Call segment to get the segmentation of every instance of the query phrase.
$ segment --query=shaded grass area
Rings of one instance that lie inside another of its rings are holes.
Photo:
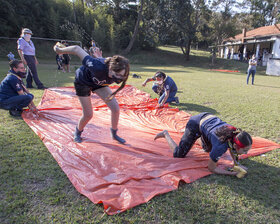
[[[125,212],[114,216],[105,216],[101,205],[95,205],[76,191],[40,139],[32,131],[23,120],[10,117],[7,111],[0,109],[0,181],[0,223],[280,223],[280,217],[280,177],[279,149],[261,156],[244,160],[243,164],[249,168],[249,173],[247,177],[241,180],[233,177],[212,175],[190,184],[181,183],[178,190],[156,197],[147,203],[136,207]],[[246,75],[242,72],[233,74],[209,71],[210,60],[208,52],[192,51],[190,62],[186,62],[179,48],[168,46],[157,49],[152,52],[139,52],[130,56],[132,72],[142,76],[142,80],[130,78],[128,83],[150,93],[152,97],[157,97],[151,90],[151,82],[144,89],[141,85],[145,78],[153,75],[155,71],[162,70],[172,77],[178,85],[180,102],[179,109],[195,114],[206,111],[217,115],[229,123],[250,132],[254,136],[260,136],[280,143],[280,78],[262,75],[259,69],[255,78],[255,86],[246,85]],[[38,67],[41,80],[47,86],[73,86],[74,73],[65,73],[57,72],[55,62],[48,59],[41,58],[41,63]],[[248,64],[220,59],[217,63],[217,68],[246,70]],[[7,61],[0,61],[0,79],[4,77],[7,70]],[[39,103],[43,91],[34,89],[30,91],[35,95],[35,104]],[[75,62],[71,69],[80,64]]]

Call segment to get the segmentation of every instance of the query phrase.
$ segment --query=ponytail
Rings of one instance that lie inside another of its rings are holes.
[[[215,131],[216,136],[217,135],[219,140],[223,143],[227,141],[228,140],[232,140],[232,142],[236,144],[241,148],[248,147],[246,146],[252,145],[252,141],[253,143],[251,136],[246,132],[229,125],[226,125],[219,128]]]
[[[230,139],[231,139],[243,130],[239,129],[236,129],[235,127],[228,125],[224,125],[226,126],[223,126],[219,128],[217,128],[216,132],[215,130],[215,134],[219,137],[218,138],[221,142],[225,142]]]

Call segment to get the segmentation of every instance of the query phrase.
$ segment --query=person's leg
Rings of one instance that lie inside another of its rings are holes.
[[[36,84],[39,89],[44,87],[44,86],[41,81],[40,81],[38,76],[37,69],[36,65],[35,58],[34,56],[25,56],[26,61],[28,66],[31,71],[32,77],[34,80]]]
[[[247,85],[249,82],[249,78],[251,73],[251,69],[249,69],[247,73]]]
[[[10,110],[12,109],[21,110],[25,107],[26,107],[30,104],[34,97],[32,94],[27,94],[29,95],[20,95],[8,98],[9,99],[4,100],[1,102],[1,106],[3,109]]]
[[[167,98],[166,103],[173,102],[177,102],[178,98],[177,100],[175,96],[177,92],[178,91],[172,91],[174,92],[170,92],[169,95],[168,100]]]
[[[26,83],[26,87],[29,88],[34,88],[32,84],[33,81],[32,76],[31,70],[30,70],[28,66],[27,68]],[[24,56],[24,57],[27,63],[27,60],[28,62],[27,56]]]
[[[254,79],[256,71],[257,70],[253,70],[252,73],[252,85],[254,85]]]
[[[81,134],[82,134],[84,128],[88,122],[89,122],[93,115],[91,100],[90,96],[85,96],[83,97],[79,96],[79,100],[81,104],[83,112],[83,114],[79,121],[74,134],[74,141],[80,143],[82,142]]]
[[[119,137],[116,132],[117,132],[118,128],[118,123],[119,119],[120,111],[119,105],[115,97],[111,100],[107,102],[106,100],[112,93],[111,89],[108,87],[104,87],[94,91],[106,104],[110,109],[111,111],[111,130],[112,138],[123,144],[124,142],[125,144],[125,140]]]
[[[186,126],[186,128],[178,147],[176,144],[170,136],[166,130],[157,134],[154,139],[155,140],[159,138],[165,138],[167,141],[171,150],[173,150],[173,157],[180,158],[184,158],[190,150],[195,142],[200,136],[201,135],[199,131],[199,126],[197,123],[198,121],[195,116],[191,117]]]
[[[152,89],[156,94],[160,94],[158,92],[158,85],[154,83],[152,87]]]

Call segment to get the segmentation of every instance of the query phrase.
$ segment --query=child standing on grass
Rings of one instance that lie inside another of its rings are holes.
[[[79,121],[74,134],[74,141],[79,143],[82,142],[81,135],[87,123],[89,122],[93,115],[91,100],[91,92],[96,93],[107,105],[111,111],[111,134],[112,138],[120,143],[125,143],[125,140],[117,135],[119,117],[120,111],[118,103],[115,98],[116,93],[123,89],[129,76],[129,61],[125,57],[118,55],[107,58],[93,58],[79,46],[72,46],[66,47],[58,43],[54,47],[54,51],[59,54],[73,54],[79,57],[82,62],[82,66],[76,70],[75,82],[74,83],[76,94],[79,98],[83,110],[83,114]],[[107,86],[113,83],[122,84],[116,91],[112,93],[111,89]]]
[[[186,126],[184,134],[178,146],[173,140],[170,136],[167,130],[165,130],[157,134],[154,139],[155,140],[159,138],[164,138],[168,141],[169,146],[173,153],[173,157],[178,158],[184,158],[188,153],[197,139],[201,137],[202,146],[205,151],[211,153],[209,154],[210,158],[208,164],[208,169],[212,172],[217,174],[234,175],[238,175],[238,173],[225,170],[217,167],[217,162],[226,151],[230,148],[231,152],[238,154],[246,154],[252,145],[252,139],[250,135],[246,132],[236,128],[224,122],[219,118],[215,116],[205,112],[191,117]],[[247,168],[240,165],[245,171]],[[236,163],[236,159],[234,156],[233,159]]]

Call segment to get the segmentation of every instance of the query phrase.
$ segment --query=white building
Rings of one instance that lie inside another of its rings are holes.
[[[266,74],[271,75],[275,75],[280,76],[280,24],[276,24],[274,25],[261,27],[253,30],[247,31],[244,28],[242,33],[237,35],[233,38],[230,38],[223,41],[222,45],[219,45],[219,53],[220,57],[227,59],[244,60],[248,60],[254,54],[255,54],[260,66],[266,66]]]

